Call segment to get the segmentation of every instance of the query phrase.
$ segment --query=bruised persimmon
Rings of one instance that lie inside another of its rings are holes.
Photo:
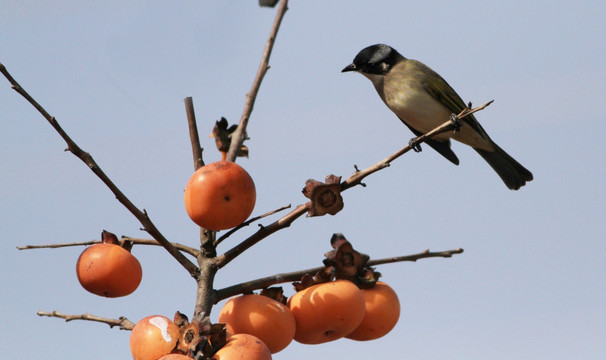
[[[119,297],[129,295],[137,288],[141,281],[142,277],[142,270],[139,261],[128,251],[119,245],[107,243],[99,243],[91,246],[85,249],[79,257],[76,266],[76,271],[79,282],[86,290],[97,295],[108,297]]]
[[[186,185],[184,197],[186,212],[194,222],[205,229],[214,230],[222,230],[234,227],[245,221],[251,215],[256,199],[256,192],[254,182],[248,173],[236,163],[227,161],[218,161],[199,168],[191,177]]]
[[[365,315],[359,326],[351,333],[346,336],[346,338],[360,341],[373,340],[381,337],[385,335],[394,328],[399,318],[400,312],[400,304],[396,293],[391,287],[382,282],[377,282],[373,288],[361,290],[365,300]]]
[[[267,346],[259,339],[253,335],[245,334],[236,334],[229,337],[226,344],[214,354],[213,359],[218,360],[272,360],[271,353]]]
[[[317,284],[298,292],[288,300],[289,307],[295,318],[296,328],[294,340],[304,344],[318,344],[335,340],[343,337],[355,330],[363,319],[365,311],[365,300],[359,288],[351,282],[346,280],[338,280],[331,282]]]
[[[175,347],[179,338],[179,327],[166,317],[159,315],[153,315],[144,318],[138,322],[132,330],[130,337],[130,349],[134,360],[156,360],[162,356],[170,353]]]
[[[233,334],[239,334],[243,333],[255,336],[265,343],[272,354],[280,351],[288,346],[293,339],[296,327],[295,319],[289,308],[277,301],[266,296],[255,294],[249,294],[234,297],[228,300],[220,311],[218,318],[218,323],[224,323],[228,333]]]

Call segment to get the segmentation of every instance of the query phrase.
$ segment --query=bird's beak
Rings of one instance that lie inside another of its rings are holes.
[[[344,68],[341,72],[344,73],[342,72],[358,71],[358,69],[355,64],[352,63]]]

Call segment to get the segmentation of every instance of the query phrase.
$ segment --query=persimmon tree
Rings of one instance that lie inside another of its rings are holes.
[[[272,234],[285,229],[305,215],[312,216],[336,215],[344,206],[343,193],[356,186],[365,186],[362,180],[389,166],[395,160],[437,134],[457,130],[461,125],[458,120],[488,106],[491,102],[475,108],[470,105],[459,114],[454,114],[440,126],[412,141],[406,146],[363,170],[354,165],[354,172],[346,178],[330,174],[322,181],[310,179],[304,182],[302,193],[308,200],[296,206],[285,206],[278,209],[268,209],[263,213],[247,219],[250,210],[234,224],[221,227],[200,228],[199,247],[195,248],[172,242],[163,235],[146,212],[133,203],[102,169],[90,153],[81,148],[64,130],[56,119],[25,90],[1,63],[0,70],[15,91],[28,101],[47,121],[67,145],[67,150],[83,162],[115,196],[118,201],[141,223],[142,228],[152,238],[123,237],[119,239],[109,231],[103,231],[101,240],[88,242],[21,246],[19,250],[104,244],[118,247],[127,254],[132,246],[150,245],[163,247],[196,282],[195,307],[190,317],[177,311],[174,320],[152,317],[150,321],[174,323],[179,329],[178,341],[168,345],[173,353],[200,358],[223,357],[216,352],[221,349],[234,346],[236,339],[228,340],[223,324],[211,324],[210,316],[213,306],[222,300],[259,290],[265,295],[286,304],[283,290],[273,286],[293,282],[296,290],[310,289],[314,285],[335,280],[352,282],[360,289],[373,289],[380,275],[375,268],[382,264],[438,257],[447,258],[462,253],[462,249],[433,252],[426,250],[419,253],[382,259],[374,259],[355,250],[342,234],[336,233],[331,238],[332,250],[325,255],[323,265],[286,273],[276,274],[217,289],[214,285],[215,275],[244,252]],[[288,0],[281,0],[277,7],[275,19],[265,46],[260,64],[251,88],[248,92],[240,120],[230,127],[226,119],[203,125],[209,128],[214,125],[213,132],[218,150],[223,153],[223,161],[235,163],[238,156],[246,156],[249,148],[244,143],[248,139],[247,129],[261,83],[269,68],[269,61],[277,34],[287,9]],[[205,166],[192,97],[184,99],[187,124],[189,131],[195,171]],[[133,330],[136,323],[123,316],[106,318],[90,314],[67,314],[55,311],[40,311],[38,315],[65,319],[101,322],[125,330]],[[127,289],[109,290],[100,285],[96,279],[86,279],[95,293],[104,296],[121,296],[130,293],[140,280],[140,272],[137,281],[128,284]],[[369,338],[372,327],[367,324],[365,329],[353,334],[350,329],[341,334],[330,333],[336,338],[352,334],[351,338]],[[272,217],[278,218],[245,235],[249,225]],[[220,207],[222,199],[203,204],[212,212]],[[387,298],[395,298],[389,290],[381,289]],[[86,277],[86,267],[78,273],[79,279]],[[186,201],[196,202],[196,194],[190,196]],[[317,337],[306,341],[310,343],[320,343]],[[234,211],[229,209],[222,217],[228,216]],[[223,233],[216,232],[219,228],[227,230]],[[109,274],[110,279],[122,276]],[[303,312],[295,316],[308,316]],[[282,349],[283,343],[274,347]],[[124,270],[130,274],[135,270]],[[295,299],[300,303],[307,300]],[[358,295],[362,302],[365,297]],[[303,320],[297,326],[303,326]]]

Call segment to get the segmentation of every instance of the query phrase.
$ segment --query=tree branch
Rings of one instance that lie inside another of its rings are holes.
[[[194,161],[194,167],[196,170],[201,167],[204,166],[204,162],[202,156],[203,149],[201,148],[194,109],[192,97],[186,97],[184,100],[188,122],[189,127],[189,131],[192,148],[193,157]]]
[[[49,249],[66,247],[77,246],[87,246],[97,244],[102,242],[99,240],[91,240],[93,241],[82,242],[78,242],[55,244],[32,245],[18,246],[17,249],[20,250],[25,250],[38,249],[49,248]],[[135,244],[142,245],[163,246],[154,239],[143,239],[128,237],[123,237],[120,239],[131,241]],[[174,247],[180,251],[187,253],[193,256],[198,256],[199,250],[190,247],[182,244],[176,243],[171,243]]]
[[[262,81],[269,67],[269,60],[281,22],[287,10],[288,0],[281,0],[270,34],[265,47],[259,68],[250,91],[246,96],[245,104],[239,125],[232,135],[230,147],[226,157],[227,161],[235,161],[237,154],[245,139],[246,129],[250,116],[253,110],[257,95]]]
[[[61,127],[56,119],[52,116],[34,99],[26,92],[10,74],[2,64],[0,64],[0,72],[8,79],[11,84],[13,89],[26,99],[30,104],[40,112],[66,143],[69,151],[85,163],[91,170],[110,190],[115,195],[117,200],[133,214],[139,221],[142,225],[144,230],[150,234],[155,239],[189,272],[192,277],[196,278],[198,275],[198,269],[196,265],[188,259],[171,244],[156,227],[149,217],[145,210],[139,210],[128,198],[111,180],[98,165],[90,154],[82,150],[68,135]]]
[[[86,313],[78,315],[74,315],[64,314],[54,311],[50,312],[38,311],[37,316],[54,317],[63,319],[67,322],[74,320],[83,320],[90,321],[99,322],[107,324],[112,328],[118,326],[122,330],[132,330],[134,327],[136,325],[125,317],[120,317],[117,319],[104,318]]]
[[[249,219],[243,223],[234,228],[230,230],[220,237],[214,241],[213,245],[216,247],[224,240],[240,229],[251,224],[251,223],[286,209],[291,207],[290,203],[289,205],[271,211],[255,217]]]
[[[235,295],[250,292],[254,290],[263,289],[276,284],[298,281],[303,276],[307,274],[314,274],[325,269],[325,267],[318,267],[287,273],[283,273],[257,279],[230,286],[216,291],[215,301],[217,302]],[[366,266],[373,266],[406,261],[415,262],[420,259],[439,257],[445,258],[449,258],[456,254],[462,254],[464,249],[458,248],[458,249],[435,252],[431,252],[428,250],[415,254],[397,257],[393,257],[367,261]]]
[[[267,226],[263,226],[254,234],[223,254],[216,258],[216,265],[218,268],[222,268],[243,252],[263,239],[276,232],[277,231],[290,226],[291,223],[308,211],[311,204],[309,201],[308,203],[297,206],[293,211],[271,224]]]

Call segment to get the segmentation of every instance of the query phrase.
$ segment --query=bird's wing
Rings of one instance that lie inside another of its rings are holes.
[[[441,141],[436,140],[432,139],[427,139],[425,142],[431,147],[443,156],[454,164],[459,166],[459,160],[455,153],[451,149],[451,143],[449,139]],[[400,118],[400,119],[417,137],[423,134],[422,132],[418,131],[413,128]]]
[[[444,105],[455,114],[459,114],[466,106],[464,102],[452,87],[437,73],[428,67],[426,67],[426,71],[430,72],[432,76],[425,76],[424,78],[423,85],[426,91],[434,98]],[[484,138],[489,139],[488,135],[479,123],[473,114],[461,119],[477,132],[481,134]]]

